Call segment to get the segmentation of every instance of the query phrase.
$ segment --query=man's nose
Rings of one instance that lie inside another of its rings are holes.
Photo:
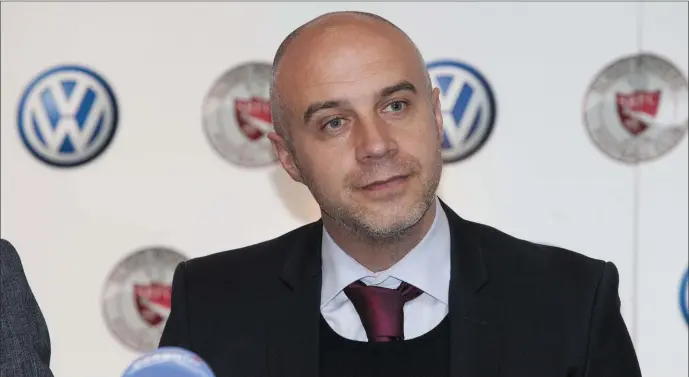
[[[383,121],[378,119],[362,119],[355,125],[356,153],[357,160],[364,163],[368,160],[380,159],[397,152],[398,146],[396,141],[393,136],[392,130],[390,125]]]

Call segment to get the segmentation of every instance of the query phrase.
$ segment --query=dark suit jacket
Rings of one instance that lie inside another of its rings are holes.
[[[451,377],[638,377],[640,372],[634,349],[620,311],[618,292],[618,272],[613,264],[595,260],[567,250],[519,240],[492,228],[462,219],[443,203],[451,228],[452,260],[449,303],[450,329]],[[175,271],[172,292],[172,310],[160,342],[161,346],[181,346],[194,352],[207,361],[218,377],[317,377],[318,369],[321,269],[320,251],[322,224],[319,220],[275,239],[255,245],[190,260],[179,265]]]
[[[27,281],[19,255],[10,243],[4,239],[0,239],[0,377],[53,377],[49,367],[51,352],[50,340],[47,326],[43,316]]]

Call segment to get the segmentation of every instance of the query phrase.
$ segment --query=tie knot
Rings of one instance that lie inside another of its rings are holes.
[[[403,281],[397,289],[391,289],[366,285],[360,281],[356,281],[345,288],[344,292],[353,304],[360,317],[369,341],[382,341],[399,340],[404,338],[403,329],[403,308],[405,303],[414,299],[420,295],[423,291]]]

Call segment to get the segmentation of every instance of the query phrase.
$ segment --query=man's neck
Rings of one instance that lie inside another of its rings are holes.
[[[371,271],[376,272],[388,269],[407,255],[424,237],[428,232],[433,223],[436,214],[437,204],[433,202],[421,219],[413,226],[407,229],[403,234],[385,238],[378,238],[364,237],[347,228],[335,220],[324,214],[323,219],[324,226],[330,236],[339,247],[359,263]]]

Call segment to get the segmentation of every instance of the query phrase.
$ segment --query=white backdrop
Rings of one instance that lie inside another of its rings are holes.
[[[636,169],[609,159],[589,140],[582,119],[582,102],[589,83],[602,68],[622,56],[638,52],[637,26],[641,24],[641,48],[665,56],[684,72],[688,72],[688,3],[637,4],[455,3],[331,3],[255,4],[233,3],[2,3],[1,235],[16,246],[50,329],[53,350],[52,367],[57,377],[117,377],[137,354],[122,345],[108,331],[101,313],[101,293],[108,274],[125,256],[142,247],[164,245],[193,257],[255,243],[281,234],[318,217],[317,207],[304,188],[290,181],[278,166],[248,169],[234,166],[216,155],[202,131],[201,102],[214,81],[229,68],[248,61],[270,61],[284,35],[320,13],[343,9],[372,11],[393,20],[415,40],[427,60],[458,59],[477,67],[489,81],[496,95],[497,119],[492,136],[479,152],[465,161],[446,165],[439,193],[462,217],[492,225],[515,236],[569,248],[593,257],[613,261],[619,269],[623,313],[634,338],[645,377],[687,376],[687,330],[678,303],[680,278],[687,266],[688,172],[686,137],[670,154]],[[118,130],[109,148],[95,160],[77,168],[53,168],[32,157],[20,139],[16,120],[19,101],[28,83],[44,70],[59,64],[83,64],[103,75],[116,94],[120,115]],[[634,252],[637,243],[639,255],[638,293],[634,295]],[[634,231],[635,186],[638,190],[639,232]]]

